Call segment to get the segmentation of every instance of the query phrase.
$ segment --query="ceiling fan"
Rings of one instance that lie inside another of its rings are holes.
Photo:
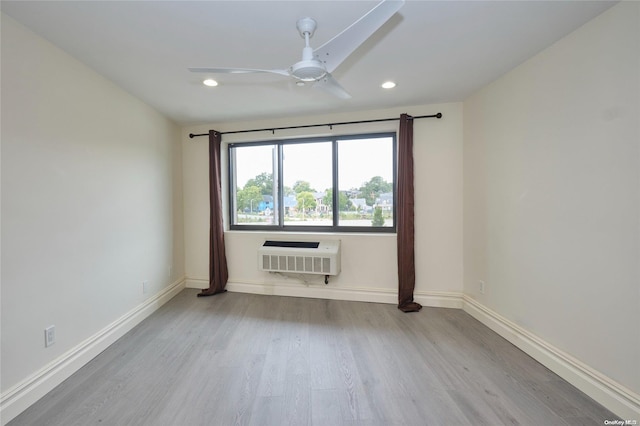
[[[305,46],[302,51],[302,60],[285,69],[218,68],[188,68],[191,72],[212,74],[221,73],[241,74],[246,73],[269,73],[292,77],[302,82],[315,82],[313,87],[324,91],[343,99],[352,97],[330,74],[350,55],[393,15],[403,6],[405,0],[384,0],[340,33],[317,49],[310,47],[309,40],[314,34],[317,24],[315,20],[308,17],[302,18],[297,21],[297,28],[300,34],[305,40]]]

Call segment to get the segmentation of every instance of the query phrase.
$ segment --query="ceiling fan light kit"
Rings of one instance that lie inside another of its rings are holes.
[[[241,74],[248,73],[272,73],[292,77],[298,80],[297,85],[304,85],[304,82],[314,82],[313,87],[321,90],[342,99],[348,99],[352,96],[335,80],[331,74],[340,64],[398,11],[404,5],[404,0],[383,0],[372,9],[340,33],[323,45],[316,49],[311,48],[309,41],[317,27],[317,23],[314,19],[307,17],[302,18],[297,21],[296,26],[301,36],[305,41],[305,46],[302,51],[302,59],[298,62],[286,69],[218,68],[189,68],[189,71],[214,74],[219,73]]]

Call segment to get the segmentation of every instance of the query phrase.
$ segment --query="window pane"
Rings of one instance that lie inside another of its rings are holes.
[[[230,151],[232,170],[231,177],[233,190],[231,194],[232,198],[233,211],[232,224],[237,225],[278,225],[277,215],[278,209],[278,202],[276,177],[278,173],[274,173],[277,156],[277,145],[269,145],[249,146],[234,146]]]
[[[331,141],[321,142],[290,144],[283,145],[283,182],[284,226],[333,226],[331,197],[332,179],[332,145]]]
[[[341,140],[338,143],[339,220],[339,226],[378,227],[394,227],[393,184],[393,139],[389,137],[380,138]]]
[[[391,232],[395,231],[394,214],[395,135],[391,134],[344,136],[236,144],[229,144],[230,177],[229,182],[231,229],[263,229],[293,230],[314,229],[319,231],[376,232]],[[334,199],[340,203],[334,209]]]

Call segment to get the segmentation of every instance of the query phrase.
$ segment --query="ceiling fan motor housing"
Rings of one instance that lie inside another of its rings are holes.
[[[316,81],[320,79],[325,76],[327,72],[323,65],[317,60],[303,60],[293,65],[290,69],[290,74],[296,78],[303,81]]]

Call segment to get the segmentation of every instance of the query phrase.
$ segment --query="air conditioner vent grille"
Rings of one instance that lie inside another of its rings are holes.
[[[329,275],[337,275],[340,271],[340,241],[311,242],[311,244],[294,242],[285,242],[269,241],[260,247],[258,252],[259,268],[261,270],[271,272],[288,272]]]
[[[331,273],[331,258],[327,257],[297,256],[262,255],[262,270],[268,271],[287,272],[314,273],[330,275]]]

